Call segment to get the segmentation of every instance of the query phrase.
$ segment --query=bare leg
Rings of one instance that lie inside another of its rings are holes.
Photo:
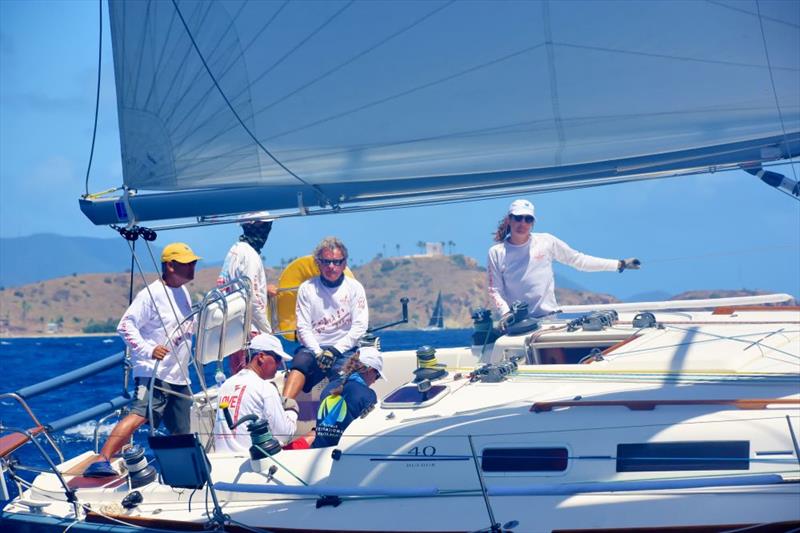
[[[305,383],[306,378],[304,374],[297,370],[291,370],[286,379],[283,390],[283,396],[286,398],[296,399]]]
[[[130,413],[118,422],[112,431],[109,437],[103,446],[101,453],[104,458],[109,460],[122,449],[125,444],[128,443],[133,433],[143,424],[148,420],[137,414]]]

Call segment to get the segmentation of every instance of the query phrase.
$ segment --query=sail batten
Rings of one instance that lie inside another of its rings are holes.
[[[125,187],[137,191],[129,205],[138,221],[225,214],[258,209],[297,210],[298,204],[365,208],[368,204],[403,199],[409,202],[446,201],[461,192],[494,194],[587,186],[759,164],[797,156],[800,129],[800,4],[793,2],[651,2],[635,4],[609,1],[535,2],[300,2],[296,3],[183,1],[174,2],[109,0]],[[121,222],[115,202],[83,200],[80,207],[97,225]],[[222,195],[219,210],[195,202],[198,195]],[[160,211],[164,194],[173,194],[171,209]],[[260,191],[238,204],[240,190]]]

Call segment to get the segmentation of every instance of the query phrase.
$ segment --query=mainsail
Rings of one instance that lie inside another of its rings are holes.
[[[82,198],[81,209],[96,224],[231,214],[262,209],[291,214],[450,201],[495,195],[561,189],[758,165],[797,156],[800,145],[800,3],[780,0],[683,2],[543,1],[513,2],[469,1],[391,2],[319,1],[290,2],[109,0],[125,193],[121,198]]]

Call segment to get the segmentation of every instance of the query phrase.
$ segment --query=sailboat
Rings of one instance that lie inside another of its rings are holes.
[[[444,316],[441,291],[439,291],[436,300],[430,319],[426,328],[425,329],[429,330],[444,329]]]
[[[123,227],[129,232],[230,222],[240,213],[267,209],[277,217],[316,216],[569,189],[717,171],[746,171],[790,195],[798,195],[796,179],[776,173],[771,165],[796,158],[800,150],[800,5],[796,2],[450,2],[211,2],[109,0],[124,178],[114,194],[82,196],[79,209],[95,224]],[[380,405],[349,426],[335,448],[281,451],[259,457],[214,452],[207,434],[215,412],[215,388],[206,386],[196,397],[192,435],[152,443],[160,477],[142,480],[136,467],[115,459],[118,476],[98,482],[81,476],[93,453],[63,458],[51,433],[126,405],[125,396],[66,420],[41,423],[26,398],[123,361],[123,355],[0,398],[15,401],[31,415],[32,427],[0,436],[0,466],[21,492],[0,513],[3,527],[63,531],[137,531],[142,528],[247,531],[651,531],[785,531],[800,528],[800,308],[772,306],[792,298],[784,294],[729,299],[568,306],[541,320],[523,320],[495,336],[489,314],[476,312],[473,335],[465,347],[435,350],[442,372],[418,381],[416,351],[386,352]],[[196,364],[215,363],[242,344],[248,328],[246,290],[232,295],[208,295],[200,311],[213,322],[198,331]],[[21,481],[13,455],[20,446],[36,446],[50,466],[29,483]]]

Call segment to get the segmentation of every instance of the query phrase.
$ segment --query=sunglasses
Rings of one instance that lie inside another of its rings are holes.
[[[340,266],[346,262],[346,258],[338,259],[325,259],[318,256],[317,261],[320,265],[325,266],[323,265]]]
[[[517,215],[511,214],[513,215],[510,215],[513,220],[517,222],[521,222],[523,221],[530,224],[534,222],[534,217],[530,215]]]

